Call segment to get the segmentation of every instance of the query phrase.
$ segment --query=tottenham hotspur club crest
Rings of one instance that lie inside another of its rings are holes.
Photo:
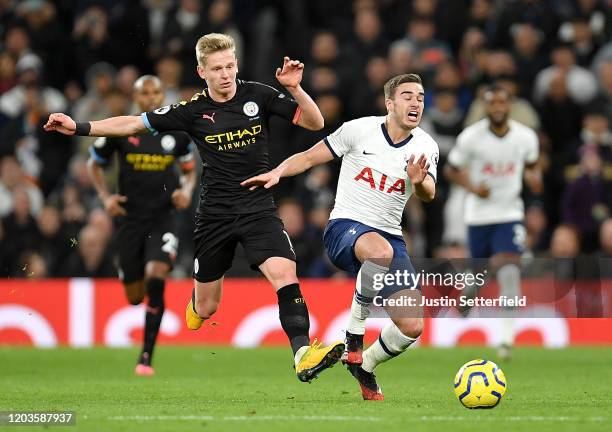
[[[257,115],[259,111],[259,107],[258,106],[255,102],[251,101],[244,103],[243,110],[244,114],[250,117],[253,117]]]

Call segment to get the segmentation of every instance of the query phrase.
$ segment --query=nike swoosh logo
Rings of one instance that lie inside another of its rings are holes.
[[[363,153],[365,155],[375,155],[375,153],[369,153],[364,150]]]

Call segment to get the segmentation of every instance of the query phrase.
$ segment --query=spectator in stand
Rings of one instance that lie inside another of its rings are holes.
[[[356,13],[353,24],[353,33],[350,45],[351,58],[356,60],[355,66],[359,65],[360,68],[364,68],[370,59],[386,55],[390,42],[386,37],[382,30],[382,25],[377,9],[360,9]]]
[[[579,167],[580,173],[578,178],[567,185],[563,198],[563,218],[564,222],[571,224],[576,228],[582,240],[583,251],[592,252],[597,249],[599,225],[610,216],[612,208],[612,181],[603,178],[603,164],[596,147],[586,145],[582,150],[582,155]]]
[[[17,63],[16,68],[19,84],[3,94],[0,98],[0,112],[10,118],[15,118],[24,111],[26,103],[26,89],[33,87],[37,87],[41,95],[41,99],[49,112],[56,112],[59,110],[65,110],[67,106],[67,101],[61,92],[54,88],[43,85],[43,64],[40,58],[33,54],[26,54]]]
[[[367,62],[365,69],[365,79],[363,84],[353,89],[348,105],[349,115],[352,118],[374,115],[382,115],[386,110],[384,103],[384,96],[382,89],[384,85],[390,77],[389,64],[386,57],[371,57]]]
[[[570,98],[579,105],[586,105],[596,96],[597,90],[597,82],[593,74],[587,69],[576,64],[576,56],[571,47],[565,44],[561,44],[554,48],[551,54],[552,65],[540,71],[536,77],[534,88],[534,99],[537,103],[541,102],[547,93],[554,77],[560,72],[566,75],[567,86]]]
[[[47,205],[42,210],[37,218],[37,224],[40,235],[40,240],[36,250],[45,262],[48,276],[53,277],[59,276],[59,271],[64,259],[70,254],[72,245],[62,220],[61,215],[55,207]]]
[[[162,52],[176,57],[183,65],[183,75],[181,79],[182,83],[188,85],[198,85],[197,75],[193,73],[197,66],[195,58],[192,51],[199,37],[207,32],[206,22],[202,5],[200,0],[178,0],[178,7],[171,12],[166,20],[162,38],[163,40]]]
[[[596,70],[600,93],[594,102],[605,107],[605,113],[608,119],[609,124],[612,124],[612,56],[611,58],[600,62]]]
[[[29,195],[27,190],[22,187],[17,187],[12,191],[13,211],[6,216],[1,221],[5,235],[3,242],[10,245],[10,253],[5,258],[6,260],[4,264],[9,270],[8,272],[10,276],[18,277],[23,275],[23,268],[19,268],[19,261],[22,254],[27,251],[33,250],[38,246],[40,234],[37,227],[36,222],[32,214]]]
[[[405,40],[397,40],[391,44],[388,52],[389,66],[389,72],[391,76],[401,75],[407,73],[412,70],[413,54],[414,49],[412,44]]]
[[[38,54],[41,58],[45,67],[47,83],[55,87],[60,88],[66,83],[67,79],[65,65],[68,61],[69,47],[68,43],[68,38],[64,36],[65,33],[57,16],[55,6],[52,2],[44,0],[27,0],[19,2],[17,9],[17,13],[23,21],[26,27],[29,37],[32,50]]]
[[[529,99],[533,93],[533,79],[535,75],[547,65],[546,60],[542,53],[543,36],[542,32],[530,24],[518,24],[512,29],[513,43],[513,49],[512,53],[517,67],[516,72],[517,81],[520,87],[520,96]]]
[[[62,176],[66,169],[68,160],[72,152],[70,137],[49,137],[42,128],[49,113],[39,86],[29,86],[25,89],[23,110],[19,115],[10,121],[0,133],[1,145],[3,149],[0,153],[9,154],[15,154],[25,174],[38,184],[45,196],[49,194]]]
[[[443,41],[435,38],[436,32],[436,26],[434,21],[427,17],[414,16],[409,23],[406,38],[414,47],[414,53],[413,64],[415,71],[421,73],[426,85],[429,81],[430,83],[437,65],[452,58],[449,46]]]
[[[486,49],[486,39],[484,34],[480,29],[472,27],[467,29],[463,36],[458,55],[458,65],[465,80],[473,92],[477,84],[483,81],[488,57],[488,52]]]
[[[156,74],[162,83],[165,91],[165,96],[164,105],[175,103],[180,100],[180,93],[179,89],[180,85],[180,81],[182,74],[182,65],[176,58],[169,56],[161,58],[155,65]]]
[[[107,251],[107,244],[104,240],[105,235],[95,226],[87,225],[79,232],[78,239],[78,245],[68,257],[63,264],[60,272],[62,276],[81,277],[116,277],[116,272],[109,255]]]
[[[149,56],[154,62],[163,55],[163,43],[164,45],[163,32],[174,2],[171,0],[143,0],[143,5],[147,8],[148,31],[148,38],[149,42],[148,51]]]
[[[548,0],[518,0],[500,2],[500,10],[498,15],[495,20],[495,32],[489,40],[493,46],[507,49],[511,48],[511,32],[515,25],[523,23],[528,23],[541,30],[544,35],[544,40],[549,41],[554,40],[559,24],[559,19],[554,8]]]
[[[13,194],[16,189],[21,188],[25,189],[30,199],[29,211],[34,215],[38,215],[43,205],[44,199],[42,194],[38,187],[29,179],[25,175],[20,165],[14,156],[4,156],[0,162],[0,218],[5,217],[14,210]]]
[[[16,73],[16,61],[11,55],[6,52],[2,52],[0,55],[0,95],[6,92],[18,84]]]
[[[604,164],[612,164],[612,132],[610,129],[610,124],[605,112],[605,107],[598,104],[593,104],[586,108],[582,122],[582,127],[578,134],[573,135],[574,139],[567,144],[564,149],[566,164],[574,164],[578,162],[580,154],[579,153],[582,148],[587,147],[594,148],[602,160]]]

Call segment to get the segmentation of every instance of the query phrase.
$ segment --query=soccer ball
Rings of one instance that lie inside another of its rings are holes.
[[[505,393],[507,388],[506,378],[502,370],[493,362],[482,359],[476,359],[466,363],[460,368],[455,377],[454,384],[455,395],[463,406],[470,409],[481,408],[492,408],[498,405]]]

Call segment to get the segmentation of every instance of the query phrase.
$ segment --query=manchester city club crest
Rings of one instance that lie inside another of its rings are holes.
[[[253,117],[257,115],[259,111],[259,107],[258,106],[255,102],[251,101],[244,103],[243,110],[244,114],[250,117]]]
[[[167,105],[152,111],[157,114],[162,115],[168,112],[171,108],[171,106],[169,105]]]

